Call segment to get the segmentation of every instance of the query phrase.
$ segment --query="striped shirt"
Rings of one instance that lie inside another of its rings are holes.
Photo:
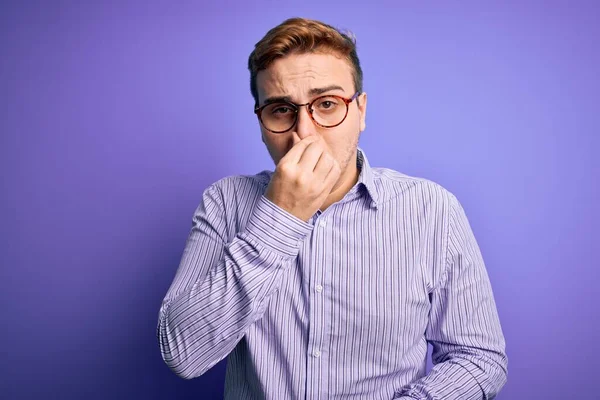
[[[492,399],[506,382],[507,373],[505,343],[483,258],[464,211],[456,197],[437,183],[384,168],[371,168],[362,149],[358,149],[357,165],[360,171],[358,183],[341,199],[306,222],[281,209],[263,195],[273,172],[267,170],[252,176],[228,176],[207,187],[192,218],[192,225],[177,272],[160,308],[156,335],[164,361],[178,376],[189,379],[199,376],[228,356],[225,380],[225,399],[446,399]],[[432,370],[426,374],[427,343],[432,344]]]

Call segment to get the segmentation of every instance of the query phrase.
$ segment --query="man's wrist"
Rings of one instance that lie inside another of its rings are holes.
[[[284,256],[291,257],[296,256],[301,243],[307,235],[313,228],[313,226],[282,209],[268,199],[263,195],[258,201],[253,213],[248,222],[246,227],[245,234],[251,239]]]

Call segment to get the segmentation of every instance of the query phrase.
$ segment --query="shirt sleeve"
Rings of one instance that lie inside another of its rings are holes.
[[[464,211],[462,207],[454,195],[450,195],[446,263],[446,268],[439,283],[434,289],[431,295],[431,306],[430,317],[426,333],[427,340],[433,347],[432,359],[434,366],[428,375],[408,385],[397,392],[394,398],[407,399],[437,399],[458,400],[493,399],[507,381],[507,359],[505,351],[505,341],[502,331],[491,286],[481,253]]]
[[[156,332],[163,360],[178,376],[187,379],[198,377],[227,356],[241,339],[249,326],[263,315],[269,297],[280,284],[282,275],[296,259],[302,241],[311,230],[312,226],[278,207],[262,195],[258,201],[244,229],[240,231],[228,242],[226,232],[226,211],[222,191],[216,183],[205,190],[200,204],[194,213],[192,225],[175,277],[160,307]]]

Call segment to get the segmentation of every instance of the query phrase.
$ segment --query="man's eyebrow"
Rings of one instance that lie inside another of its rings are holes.
[[[273,103],[287,102],[290,103],[292,102],[290,96],[275,96],[265,99],[263,105],[265,105]]]
[[[335,90],[339,90],[343,92],[345,90],[341,86],[337,85],[330,85],[325,87],[319,88],[314,88],[309,90],[309,93],[311,96],[318,95],[331,91]],[[292,103],[291,96],[273,96],[264,100],[263,105],[275,103],[285,102]]]
[[[344,90],[341,86],[337,85],[333,84],[335,85],[331,85],[321,88],[313,88],[308,92],[312,95],[318,95],[329,91],[336,90],[344,91]]]

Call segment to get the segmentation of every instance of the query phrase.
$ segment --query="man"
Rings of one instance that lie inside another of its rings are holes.
[[[455,196],[438,184],[389,169],[371,167],[357,140],[365,127],[367,96],[362,90],[362,73],[353,38],[321,22],[297,18],[288,20],[268,32],[249,57],[250,80],[263,140],[276,166],[274,172],[224,178],[206,189],[193,218],[193,223],[176,276],[161,306],[157,332],[163,359],[176,374],[187,379],[198,377],[228,355],[225,399],[492,399],[506,382],[507,364],[505,344],[484,262],[464,211]],[[427,343],[433,345],[433,369],[426,375]]]

